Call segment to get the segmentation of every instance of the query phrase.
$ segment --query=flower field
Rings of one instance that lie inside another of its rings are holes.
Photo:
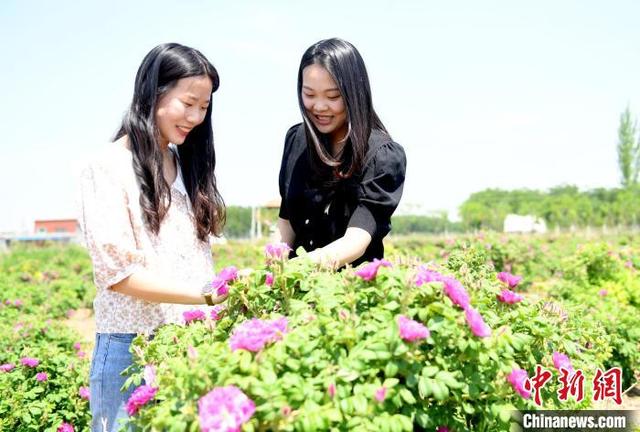
[[[577,236],[523,237],[490,234],[449,238],[395,238],[387,242],[387,259],[334,273],[317,268],[303,259],[287,261],[278,245],[239,243],[216,246],[213,252],[218,274],[214,283],[218,292],[230,291],[229,299],[223,306],[184,313],[185,324],[162,326],[151,341],[140,335],[133,344],[136,363],[129,371],[129,382],[137,388],[127,406],[132,425],[139,430],[198,431],[240,430],[507,431],[514,427],[513,409],[585,409],[616,397],[637,382],[640,372],[640,277],[640,249],[637,234],[588,239]],[[89,306],[94,292],[88,256],[78,247],[17,249],[0,257],[0,430],[88,430],[89,418],[86,391],[90,346],[77,346],[78,336],[61,322],[70,310]],[[253,272],[235,271],[248,266]]]

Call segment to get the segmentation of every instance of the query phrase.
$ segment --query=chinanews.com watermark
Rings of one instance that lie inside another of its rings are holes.
[[[612,410],[539,410],[533,411],[527,410],[518,412],[515,418],[521,432],[544,432],[567,431],[581,432],[592,431],[631,432],[638,430],[640,411]]]
[[[515,430],[524,432],[591,431],[631,432],[640,431],[640,410],[524,410],[515,412],[514,417],[518,426]],[[597,368],[594,378],[589,382],[592,392],[592,402],[599,402],[610,400],[620,406],[622,402],[622,370],[616,367],[605,371]],[[585,376],[581,370],[566,369],[562,366],[558,380],[561,385],[557,392],[559,401],[566,401],[573,398],[576,402],[581,402],[585,396]],[[537,364],[535,374],[531,379],[527,378],[522,384],[524,391],[533,393],[533,401],[538,406],[542,406],[541,390],[552,377],[552,372]]]

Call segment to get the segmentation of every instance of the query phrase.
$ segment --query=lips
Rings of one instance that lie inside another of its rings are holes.
[[[325,126],[330,124],[332,120],[333,116],[319,115],[315,115],[314,113],[313,117],[316,123],[319,125]]]
[[[186,137],[189,133],[191,130],[191,128],[187,128],[182,126],[176,126],[177,131],[178,131],[181,136]]]

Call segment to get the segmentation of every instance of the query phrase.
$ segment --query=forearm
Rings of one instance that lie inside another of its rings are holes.
[[[290,220],[279,218],[277,225],[277,230],[279,237],[278,241],[285,243],[289,245],[289,247],[293,248],[295,240],[295,233],[289,221]]]
[[[336,240],[322,248],[317,249],[311,252],[308,256],[314,261],[335,268],[341,267],[354,261],[359,258],[364,254],[372,239],[370,234],[361,228],[348,228],[344,236]]]
[[[147,270],[141,269],[111,287],[115,291],[133,297],[151,302],[160,303],[194,304],[206,304],[205,299],[201,293],[202,286],[192,285],[175,281],[161,277]],[[226,296],[216,297],[214,292],[213,301],[217,303],[224,300]]]

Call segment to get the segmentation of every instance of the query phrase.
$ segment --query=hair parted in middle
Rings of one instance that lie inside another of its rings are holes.
[[[170,188],[163,176],[163,157],[158,142],[158,129],[155,116],[159,98],[173,88],[179,79],[206,75],[211,80],[213,93],[219,88],[219,76],[217,71],[204,55],[195,49],[175,43],[165,43],[155,47],[145,56],[136,75],[133,100],[114,139],[127,135],[133,156],[133,167],[140,186],[140,204],[145,222],[156,235],[171,203]],[[192,129],[178,149],[179,161],[186,189],[194,211],[198,238],[204,241],[209,234],[220,235],[226,218],[224,201],[218,191],[214,172],[216,161],[211,120],[212,104],[209,104],[203,122]]]
[[[363,167],[368,147],[368,142],[372,129],[376,129],[388,135],[387,131],[373,107],[370,85],[368,76],[364,62],[359,52],[350,42],[337,38],[332,38],[319,41],[307,49],[303,55],[299,67],[297,89],[299,106],[303,117],[308,144],[310,148],[312,169],[323,178],[325,183],[330,185],[359,173]],[[329,137],[319,132],[308,117],[302,100],[303,70],[313,64],[321,65],[327,71],[336,83],[344,102],[347,112],[347,132],[345,148],[340,158],[334,158],[329,150],[330,146]]]

